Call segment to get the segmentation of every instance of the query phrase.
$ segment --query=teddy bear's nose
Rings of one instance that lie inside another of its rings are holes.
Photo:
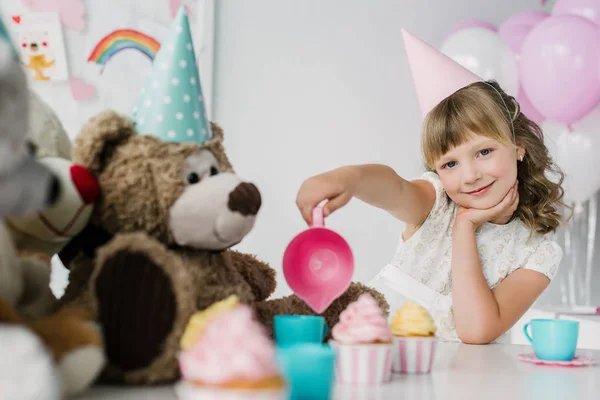
[[[99,192],[99,185],[97,180],[90,172],[87,168],[79,165],[71,165],[70,171],[72,180],[76,188],[85,204],[91,204],[97,199]]]
[[[242,182],[230,193],[229,197],[228,208],[233,212],[240,212],[243,216],[252,215],[256,215],[261,206],[261,202],[262,202],[260,193],[257,187],[253,183]]]

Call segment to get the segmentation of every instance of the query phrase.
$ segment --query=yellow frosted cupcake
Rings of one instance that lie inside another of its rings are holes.
[[[433,319],[427,310],[415,302],[411,301],[406,303],[395,312],[391,322],[391,330],[394,337],[394,351],[392,367],[394,372],[409,374],[419,374],[430,373],[435,355],[436,343],[435,335],[436,331],[436,327]]]
[[[191,317],[185,330],[180,340],[180,346],[183,351],[188,350],[197,340],[210,322],[223,313],[234,309],[240,304],[239,299],[236,295],[232,295],[221,301],[214,303],[204,310],[196,313]]]
[[[430,337],[435,336],[436,331],[436,327],[432,317],[425,309],[416,303],[411,301],[406,303],[395,312],[391,322],[391,326],[392,334],[396,336],[407,337]]]

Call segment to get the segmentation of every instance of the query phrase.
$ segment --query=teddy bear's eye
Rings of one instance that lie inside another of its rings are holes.
[[[200,180],[200,178],[198,174],[194,172],[191,173],[187,175],[187,182],[190,184],[195,184],[199,182]]]
[[[214,166],[211,166],[210,171],[210,175],[213,176],[218,174],[219,173],[218,169]]]

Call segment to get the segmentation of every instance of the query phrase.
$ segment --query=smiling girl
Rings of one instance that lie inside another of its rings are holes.
[[[414,75],[422,70],[414,60],[411,64],[424,116],[422,148],[427,170],[418,180],[408,181],[399,176],[389,167],[382,165],[366,165],[342,167],[306,180],[299,190],[297,204],[306,221],[310,223],[312,209],[326,199],[325,217],[343,206],[354,197],[388,212],[406,224],[397,251],[391,262],[378,273],[371,285],[384,293],[393,310],[407,299],[416,301],[428,309],[435,319],[440,339],[482,344],[497,341],[517,322],[546,288],[556,274],[562,255],[561,248],[548,237],[561,224],[562,175],[549,156],[540,128],[520,112],[518,103],[495,82],[482,80],[416,38],[405,33],[408,51],[420,45],[420,54],[438,59],[422,61],[443,68],[442,75],[421,79]],[[420,85],[436,85],[441,78],[461,84],[432,103],[430,93],[420,94]],[[560,178],[555,181],[548,179],[549,172]]]

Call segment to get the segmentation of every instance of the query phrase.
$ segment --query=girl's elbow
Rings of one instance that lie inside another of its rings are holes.
[[[458,336],[461,341],[466,344],[477,345],[483,345],[492,343],[496,338],[491,332],[487,332],[484,330],[476,330],[470,329],[463,332],[457,329]]]

